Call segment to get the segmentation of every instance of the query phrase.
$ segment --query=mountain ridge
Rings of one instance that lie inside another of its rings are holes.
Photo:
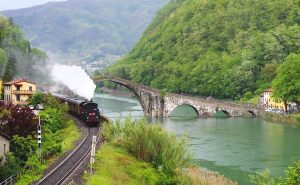
[[[159,13],[144,33],[142,37],[129,54],[107,71],[114,74],[164,91],[197,95],[212,96],[224,99],[240,99],[245,96],[260,95],[265,89],[270,87],[279,67],[292,53],[300,54],[300,25],[300,4],[291,0],[260,0],[248,0],[244,1],[234,0],[201,1],[193,0],[171,0]]]
[[[52,2],[42,5],[16,10],[6,11],[2,12],[5,16],[12,17],[35,47],[39,47],[48,52],[50,56],[58,54],[58,57],[64,57],[76,60],[93,60],[99,58],[104,58],[108,55],[122,55],[131,49],[155,14],[156,12],[167,0],[158,0],[152,1],[142,0],[124,0],[120,1],[116,0],[107,1],[103,0],[70,0],[61,2]]]

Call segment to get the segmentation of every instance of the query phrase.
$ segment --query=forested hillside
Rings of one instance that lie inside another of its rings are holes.
[[[30,43],[24,37],[18,26],[14,25],[12,19],[5,18],[0,16],[0,78],[3,78],[3,81],[6,82],[18,77],[21,78],[21,77],[36,81],[42,80],[42,72],[44,71],[38,70],[46,67],[44,66],[46,59],[46,54],[35,48],[31,48]],[[37,67],[41,66],[41,68]]]
[[[90,61],[104,58],[108,55],[115,55],[119,56],[128,52],[138,40],[145,29],[157,12],[168,0],[101,0],[70,0],[63,2],[53,2],[38,6],[17,10],[2,12],[7,16],[12,17],[25,33],[28,38],[34,46],[45,50],[50,56],[55,56],[59,60],[73,59],[77,61],[83,60]]]
[[[157,88],[173,92],[211,96],[222,98],[241,99],[246,93],[248,97],[254,94],[259,94],[266,88],[271,87],[272,80],[275,78],[277,69],[291,53],[300,54],[300,2],[293,0],[218,0],[214,1],[184,0],[173,0],[160,11],[141,39],[133,50],[117,64],[109,69],[111,73]]]

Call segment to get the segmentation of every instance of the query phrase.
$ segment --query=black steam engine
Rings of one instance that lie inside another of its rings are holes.
[[[79,118],[83,121],[86,122],[87,125],[91,127],[94,126],[99,126],[100,120],[101,120],[101,116],[98,108],[98,104],[91,101],[88,101],[83,99],[75,98],[71,98],[64,95],[58,94],[53,94],[53,95],[59,102],[63,103],[67,103],[69,108],[69,112],[73,115]]]

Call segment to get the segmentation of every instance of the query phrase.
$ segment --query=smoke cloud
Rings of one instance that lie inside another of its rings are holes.
[[[89,76],[84,70],[84,69],[78,66],[59,65],[57,64],[53,66],[52,70],[51,75],[54,81],[55,82],[60,83],[66,86],[76,94],[85,98],[89,100],[94,96],[94,92],[96,88],[96,86],[93,81]]]

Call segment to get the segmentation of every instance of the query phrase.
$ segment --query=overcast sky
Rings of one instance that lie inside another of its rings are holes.
[[[65,1],[63,0],[0,0],[0,11],[6,10],[17,9],[22,8],[29,7],[37,5],[44,4],[51,1]]]

